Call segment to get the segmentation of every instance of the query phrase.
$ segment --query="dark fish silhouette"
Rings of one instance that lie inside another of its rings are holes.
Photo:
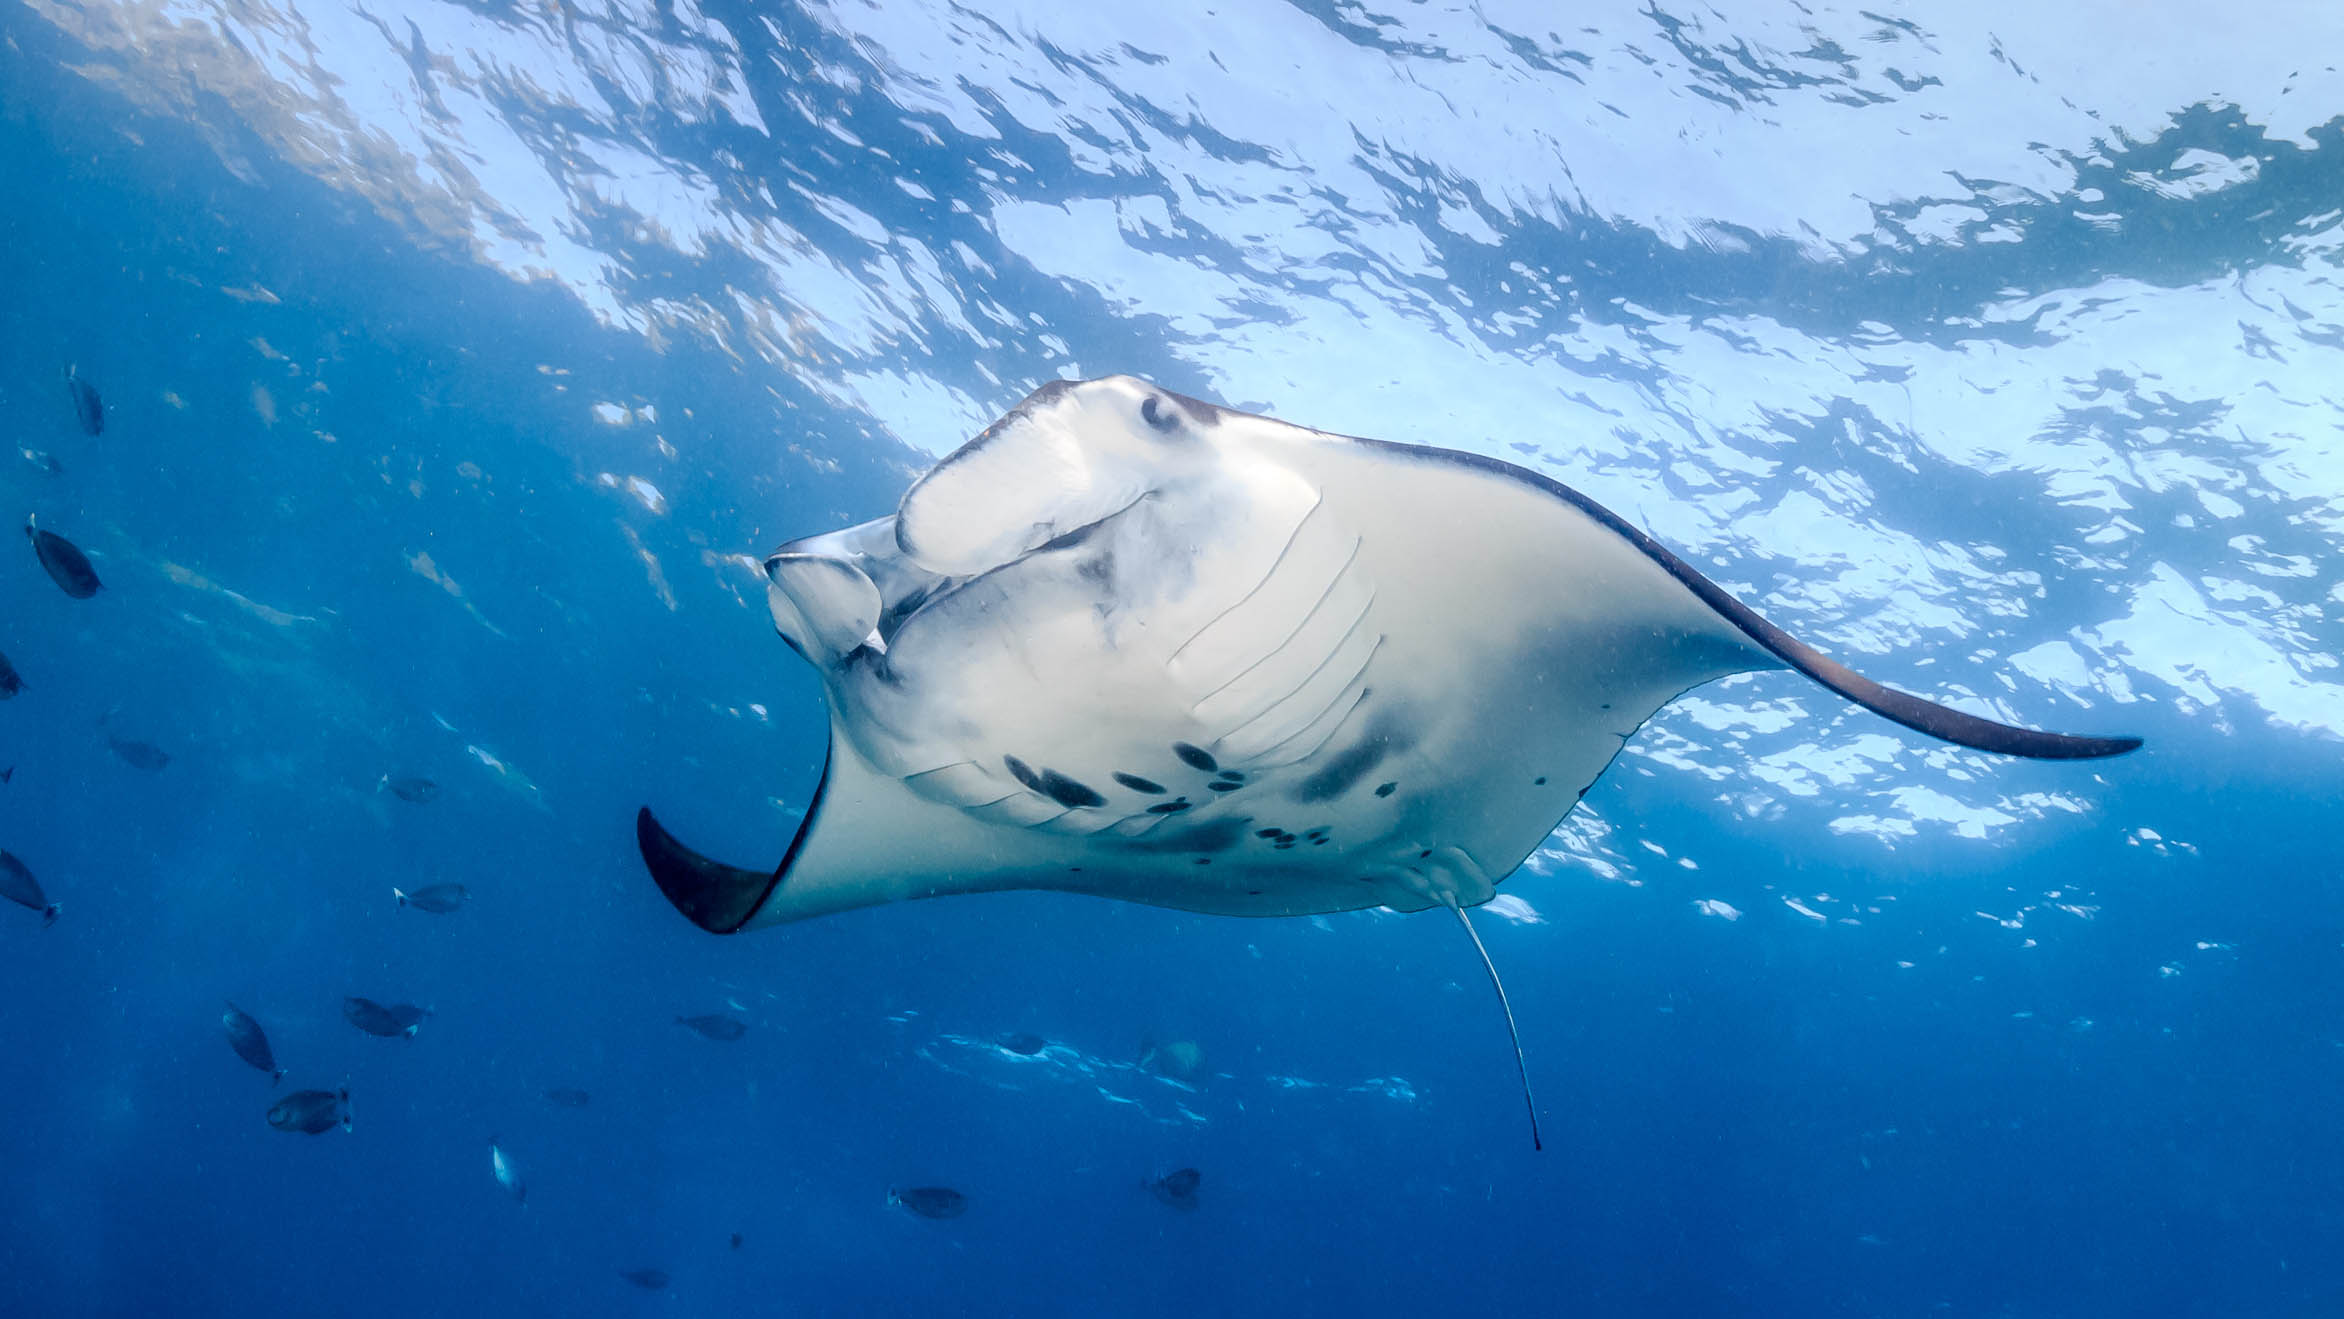
[[[0,895],[23,906],[42,913],[44,928],[54,923],[60,911],[59,905],[48,901],[41,886],[28,867],[12,853],[0,848]]]
[[[344,999],[344,1016],[351,1024],[367,1033],[381,1037],[413,1037],[422,1018],[429,1015],[428,1010],[406,1004],[386,1006],[365,998],[352,996]]]
[[[939,1220],[957,1218],[965,1212],[967,1201],[963,1194],[954,1189],[942,1187],[889,1188],[887,1203],[891,1206],[899,1206],[920,1217]]]
[[[1036,1055],[1047,1046],[1048,1040],[1036,1035],[1022,1032],[1012,1032],[1001,1036],[997,1041],[1000,1047],[1014,1054],[1029,1057]]]
[[[153,744],[138,740],[121,738],[108,733],[107,738],[108,746],[116,755],[132,767],[145,771],[158,771],[166,767],[172,760],[170,753]]]
[[[101,589],[102,584],[85,554],[71,542],[56,534],[37,527],[33,518],[29,517],[25,528],[41,564],[50,577],[65,594],[74,599],[88,599]]]
[[[743,1234],[738,1232],[733,1232],[730,1237],[730,1247],[735,1250],[741,1249],[744,1241]]]
[[[562,1107],[575,1109],[587,1107],[592,1100],[588,1091],[576,1088],[556,1088],[545,1091],[543,1096],[550,1102]]]
[[[105,409],[97,388],[78,375],[77,369],[69,368],[66,381],[77,422],[87,435],[94,437],[103,433],[105,422]]]
[[[670,1280],[669,1275],[663,1270],[647,1268],[622,1271],[621,1276],[635,1286],[648,1290],[660,1290],[666,1288]]]
[[[394,895],[400,908],[411,906],[423,912],[438,914],[452,913],[463,905],[468,895],[467,889],[461,883],[443,883],[424,887],[410,893],[394,887]]]
[[[353,1128],[347,1086],[337,1091],[303,1090],[290,1094],[269,1108],[266,1120],[271,1127],[281,1131],[320,1134],[338,1125],[346,1132]]]
[[[23,683],[20,675],[4,655],[0,655],[0,699],[12,697],[22,690]]]
[[[436,782],[427,778],[410,776],[402,777],[386,777],[381,782],[380,787],[389,791],[401,799],[413,803],[427,803],[436,799],[440,791]]]
[[[1184,1168],[1148,1183],[1147,1188],[1158,1200],[1176,1209],[1190,1212],[1198,1207],[1198,1190],[1201,1179],[1201,1173],[1193,1168]]]
[[[720,1042],[732,1042],[740,1039],[746,1034],[747,1024],[729,1015],[718,1013],[676,1018],[677,1023],[684,1026],[704,1038]]]
[[[222,1017],[222,1025],[231,1046],[237,1056],[253,1067],[271,1075],[273,1084],[281,1081],[285,1071],[275,1066],[272,1049],[262,1028],[257,1020],[229,1002]]]

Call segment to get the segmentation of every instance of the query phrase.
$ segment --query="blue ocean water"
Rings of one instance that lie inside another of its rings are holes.
[[[1,908],[0,1311],[10,1314],[987,1314],[2318,1315],[2344,1312],[2337,788],[2344,654],[2344,16],[2328,6],[1668,5],[1053,4],[14,0],[0,14],[0,440],[0,491],[88,552],[106,589],[69,600],[17,551],[0,642],[25,684],[1,709],[0,843],[37,874],[60,918]],[[821,773],[825,718],[813,673],[773,637],[755,559],[782,540],[886,514],[912,478],[1045,381],[1117,373],[1319,428],[1502,456],[1602,499],[1792,632],[1884,682],[2015,723],[2148,739],[2112,762],[2023,763],[1928,743],[1782,672],[1707,686],[1655,718],[1479,923],[1519,1015],[1548,1149],[1530,1152],[1503,1027],[1471,949],[1441,913],[1247,921],[1038,893],[948,898],[717,939],[672,912],[635,857],[632,817],[648,801],[693,844],[745,864],[778,858]],[[296,1135],[264,1121],[287,1091],[348,1086],[353,1130]],[[274,1089],[221,1036],[225,1000],[260,1020],[288,1077]],[[413,1038],[371,1038],[342,1019],[345,995],[430,1008]],[[958,1188],[968,1212],[932,1222],[886,1203],[891,1186]],[[400,909],[391,890],[454,881],[471,897],[447,916]],[[1182,1166],[1203,1174],[1193,1213],[1143,1189]],[[103,433],[78,425],[67,371],[103,395]],[[749,1025],[727,1044],[675,1024],[716,1011]],[[493,1138],[529,1184],[519,1204],[490,1175]]]

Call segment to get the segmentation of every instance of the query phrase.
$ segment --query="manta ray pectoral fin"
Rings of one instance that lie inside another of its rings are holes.
[[[1449,454],[1444,457],[1460,466],[1505,473],[1559,497],[1633,545],[1728,622],[1783,663],[1855,703],[1917,732],[1975,749],[2035,759],[2087,759],[2120,755],[2142,746],[2140,738],[2065,735],[2022,728],[1971,715],[1877,683],[1828,658],[1769,621],[1638,528],[1589,497],[1538,474],[1477,455]],[[1387,449],[1394,447],[1373,441],[1357,442]]]
[[[662,827],[647,806],[639,810],[636,829],[640,853],[663,894],[683,915],[710,933],[734,933],[748,921],[778,882],[779,871],[751,871],[712,860],[683,845]]]

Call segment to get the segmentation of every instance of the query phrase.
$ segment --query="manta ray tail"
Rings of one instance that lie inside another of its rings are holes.
[[[661,826],[647,806],[638,810],[637,835],[640,853],[662,892],[679,911],[704,930],[714,933],[734,933],[749,919],[777,883],[778,873],[752,871],[715,861],[685,846]]]
[[[1451,902],[1450,907],[1473,944],[1499,1000],[1507,1025],[1515,1056],[1530,1124],[1534,1150],[1543,1150],[1538,1123],[1537,1112],[1515,1021],[1505,990],[1486,949],[1463,908]]]

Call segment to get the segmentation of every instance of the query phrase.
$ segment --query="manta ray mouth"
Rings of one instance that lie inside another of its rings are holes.
[[[704,931],[717,934],[735,934],[749,923],[778,889],[813,831],[831,778],[827,753],[824,771],[808,809],[780,864],[770,872],[749,870],[712,859],[680,842],[660,824],[648,806],[639,809],[636,825],[639,852],[662,893],[678,911]]]

